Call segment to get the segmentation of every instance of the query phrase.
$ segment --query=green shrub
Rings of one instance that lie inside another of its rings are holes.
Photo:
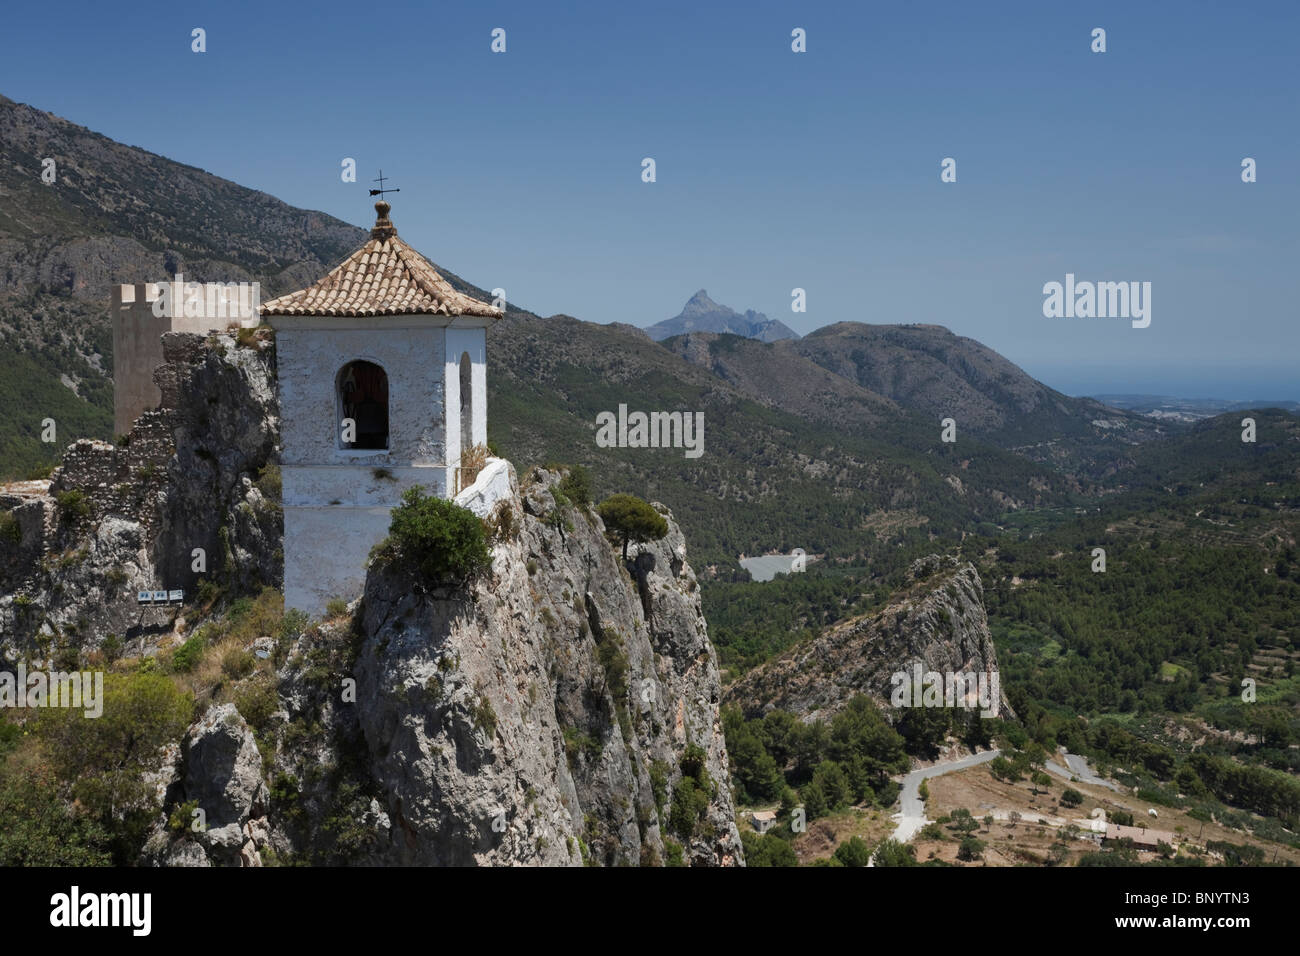
[[[24,764],[13,758],[0,766],[0,866],[108,866],[113,862],[110,847],[111,837],[102,822],[69,806],[59,793],[47,769],[31,762]]]
[[[834,858],[847,867],[866,867],[871,857],[871,852],[866,843],[859,836],[853,836],[847,841],[838,846],[834,853]]]
[[[473,712],[474,725],[482,730],[490,738],[494,737],[497,724],[497,716],[491,702],[484,696],[480,696]]]
[[[1067,807],[1075,807],[1079,805],[1083,802],[1083,795],[1078,791],[1072,788],[1066,788],[1061,795],[1060,800],[1061,805]]]
[[[391,543],[400,559],[431,583],[461,584],[485,570],[491,564],[482,522],[471,512],[439,497],[427,495],[416,486],[402,495],[402,504],[393,510],[389,534]]]
[[[903,844],[887,838],[878,845],[875,854],[875,867],[893,867],[914,866],[918,865],[915,855],[915,848],[909,844]],[[936,824],[930,824],[926,826],[933,826]]]
[[[222,589],[217,583],[205,577],[201,577],[198,581],[196,587],[195,600],[198,605],[206,607],[213,604],[221,597]]]
[[[741,834],[747,867],[795,867],[799,865],[797,857],[793,849],[787,841],[772,833],[758,835],[742,829]]]
[[[675,790],[669,815],[669,830],[689,843],[698,824],[706,814],[710,801],[710,794],[698,785],[693,777],[684,776]]]
[[[966,836],[961,842],[958,851],[958,859],[965,861],[972,861],[981,858],[983,852],[985,848],[984,842],[972,836]]]
[[[590,474],[583,465],[572,465],[559,483],[559,489],[567,499],[579,508],[585,508],[591,503],[591,483]]]
[[[172,666],[175,671],[183,673],[191,672],[202,656],[205,644],[204,640],[199,635],[193,635],[184,642],[174,653],[172,659]]]
[[[35,728],[57,777],[71,785],[71,794],[89,811],[107,821],[120,820],[122,812],[154,806],[153,790],[144,775],[154,766],[160,746],[180,738],[189,723],[194,701],[163,674],[143,672],[129,675],[109,673],[104,676],[102,714],[98,719],[86,719],[80,709],[51,708],[40,711]]]
[[[220,664],[222,672],[225,676],[233,680],[241,679],[252,671],[256,665],[256,660],[252,653],[237,647],[230,647],[222,654]]]
[[[268,462],[261,470],[255,483],[264,497],[273,502],[279,503],[282,498],[282,473],[279,465],[274,462]]]
[[[348,602],[341,598],[335,597],[328,601],[326,607],[326,613],[329,618],[334,618],[341,617],[347,614],[348,608]]]
[[[124,645],[120,637],[117,634],[109,633],[99,647],[106,661],[111,664],[122,656]]]
[[[925,824],[919,835],[920,839],[944,841],[949,838],[943,827],[938,821],[932,821]]]
[[[64,521],[70,522],[89,516],[91,508],[88,497],[79,489],[70,489],[56,495],[57,506],[61,517]]]
[[[0,540],[8,541],[15,546],[21,545],[22,533],[20,524],[16,517],[9,510],[0,514]]]
[[[686,865],[684,858],[684,852],[681,845],[670,839],[664,839],[665,859],[665,865],[668,867],[682,867]]]
[[[194,820],[194,811],[198,809],[198,800],[191,800],[176,806],[168,818],[168,828],[174,833],[182,834],[189,830]]]
[[[649,769],[649,773],[655,805],[659,816],[662,821],[664,807],[667,797],[668,780],[671,769],[670,765],[665,761],[656,759],[652,762]]]
[[[275,682],[268,675],[253,679],[241,686],[234,695],[234,702],[238,711],[255,731],[262,732],[270,725],[271,719],[279,708],[279,700]]]

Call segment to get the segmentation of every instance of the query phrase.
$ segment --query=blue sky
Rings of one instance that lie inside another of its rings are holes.
[[[1299,59],[1294,48],[1300,5],[1290,2],[816,4],[574,3],[321,3],[63,3],[56,18],[38,4],[10,5],[0,39],[0,92],[110,136],[366,227],[374,218],[365,190],[381,165],[399,188],[392,215],[403,237],[439,264],[536,312],[645,325],[670,317],[701,286],[717,301],[782,319],[800,333],[837,321],[938,323],[988,344],[1049,384],[1069,392],[1120,391],[1300,399]],[[1045,319],[1042,286],[1070,272],[1079,279],[1151,281],[1152,326],[1137,330],[1121,319]],[[791,288],[807,289],[808,313],[791,314]],[[357,159],[359,183],[340,182],[342,158]],[[942,158],[957,159],[957,183],[939,182]],[[1092,28],[1107,29],[1107,53],[1090,52]],[[808,53],[791,53],[792,28],[807,30]],[[1240,162],[1256,159],[1259,182],[1241,183]],[[192,28],[207,30],[207,53],[190,52]],[[656,159],[657,183],[641,182],[641,159]],[[506,29],[507,53],[490,52],[494,27]]]

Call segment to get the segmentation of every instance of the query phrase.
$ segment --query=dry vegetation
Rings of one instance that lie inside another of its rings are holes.
[[[974,836],[988,844],[981,861],[959,865],[1047,865],[1052,844],[1063,843],[1069,853],[1061,865],[1072,865],[1081,853],[1098,851],[1098,843],[1083,829],[1094,810],[1131,812],[1135,825],[1173,832],[1182,854],[1192,845],[1203,847],[1208,840],[1260,846],[1271,863],[1276,851],[1278,864],[1288,861],[1300,865],[1300,852],[1212,822],[1203,824],[1182,812],[1145,801],[1129,793],[1119,793],[1080,782],[1067,782],[1054,776],[1049,787],[1035,786],[1028,782],[1008,783],[995,779],[985,765],[929,779],[930,797],[926,804],[926,816],[934,821],[960,808],[968,809],[980,825]],[[918,861],[934,858],[955,862],[960,835],[943,826],[946,839],[926,839],[937,830],[932,826],[914,841]],[[1067,786],[1084,795],[1083,803],[1074,808],[1062,807],[1058,800]],[[1078,821],[1079,835],[1072,835],[1067,829],[1070,821]],[[1155,857],[1154,853],[1140,852],[1139,859],[1144,862]],[[989,815],[995,818],[990,828],[982,821]],[[1159,817],[1151,818],[1147,812],[1154,807]],[[1018,822],[1011,817],[1012,812],[1021,814]],[[1206,862],[1212,865],[1220,861],[1210,857]]]

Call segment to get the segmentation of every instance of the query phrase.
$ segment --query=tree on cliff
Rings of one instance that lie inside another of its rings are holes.
[[[628,542],[640,543],[659,539],[665,536],[668,530],[666,519],[648,503],[630,494],[614,494],[598,505],[597,512],[605,524],[608,534],[615,540],[621,540],[623,560],[627,560]]]

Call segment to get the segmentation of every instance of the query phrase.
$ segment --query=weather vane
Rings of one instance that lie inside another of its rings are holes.
[[[385,178],[380,168],[380,174],[378,178],[372,181],[378,182],[381,188],[375,189],[369,189],[369,196],[379,195],[383,197],[385,193],[392,192],[399,192],[399,188],[388,189],[384,188]]]

